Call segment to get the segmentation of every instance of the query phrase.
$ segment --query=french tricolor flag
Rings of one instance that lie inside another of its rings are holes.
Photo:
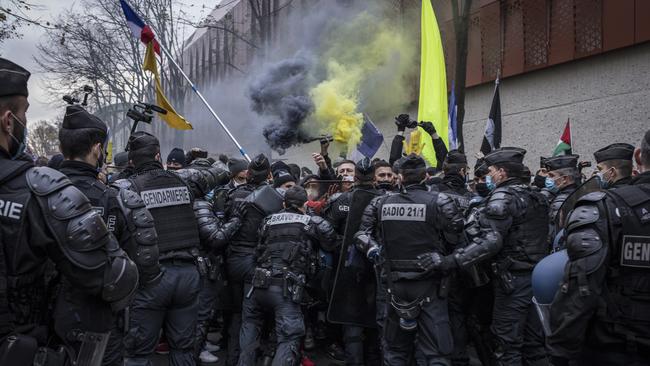
[[[154,42],[154,50],[156,54],[160,55],[160,46],[156,39],[152,30],[149,26],[144,23],[144,22],[130,6],[125,0],[120,0],[121,6],[126,18],[127,24],[130,29],[135,37],[141,40],[145,45],[152,41]]]

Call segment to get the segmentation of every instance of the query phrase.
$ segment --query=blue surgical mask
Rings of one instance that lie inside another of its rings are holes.
[[[486,185],[489,191],[493,191],[496,187],[496,185],[493,180],[493,178],[489,175],[487,175],[485,179],[486,181]]]
[[[545,180],[545,188],[547,188],[550,192],[555,194],[560,191],[556,184],[555,180],[549,177],[546,177]]]
[[[609,182],[605,179],[604,172],[597,172],[596,175],[599,181],[599,184],[602,189],[607,189],[609,185]]]

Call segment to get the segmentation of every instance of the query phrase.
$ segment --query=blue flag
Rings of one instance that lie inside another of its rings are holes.
[[[364,114],[364,123],[362,127],[362,136],[360,141],[357,147],[357,151],[367,158],[372,159],[379,149],[384,140],[383,135],[374,124],[366,114]]]
[[[457,124],[457,109],[455,93],[454,87],[454,83],[452,81],[452,87],[449,100],[448,115],[448,119],[449,125],[448,132],[449,150],[458,149]]]

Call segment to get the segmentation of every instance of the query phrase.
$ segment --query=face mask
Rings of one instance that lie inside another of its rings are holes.
[[[545,187],[546,179],[546,177],[539,175],[535,175],[534,179],[533,180],[533,185],[541,189]]]
[[[487,188],[489,191],[493,191],[496,187],[496,185],[493,180],[492,176],[488,175],[486,177],[486,183]]]
[[[482,197],[486,197],[489,195],[490,191],[486,183],[479,182],[481,183],[475,183],[475,189],[478,194]]]
[[[312,201],[317,199],[319,195],[319,191],[316,189],[306,189],[306,192],[309,200],[313,200]]]
[[[15,143],[10,150],[13,159],[15,159],[21,155],[22,155],[26,148],[26,143],[28,136],[28,130],[25,123],[24,123],[12,112],[10,112],[16,123],[12,132],[10,135]],[[18,129],[18,125],[22,126],[22,128]]]
[[[546,188],[552,193],[556,194],[559,190],[555,182],[552,178],[548,177],[546,177],[545,180],[545,188]]]
[[[234,187],[237,187],[242,185],[246,183],[246,181],[244,181],[238,182],[237,180],[233,180],[233,183]]]
[[[596,174],[598,181],[599,179],[599,184],[602,189],[607,189],[609,185],[609,184],[608,180],[606,180],[604,172],[600,172],[596,173]]]

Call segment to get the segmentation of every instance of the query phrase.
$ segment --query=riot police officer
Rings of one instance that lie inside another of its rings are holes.
[[[158,261],[157,237],[152,217],[139,196],[135,192],[108,187],[97,178],[98,170],[103,163],[108,136],[107,125],[97,117],[89,113],[80,106],[68,106],[59,134],[60,146],[65,159],[60,166],[61,173],[67,175],[75,186],[88,197],[92,206],[102,217],[107,224],[108,229],[115,235],[121,246],[138,267],[141,287],[146,287],[160,280],[161,274]],[[122,343],[124,324],[123,314],[117,314],[104,358],[104,365],[122,365]],[[68,298],[72,299],[81,307],[84,303],[84,297],[74,287],[65,289]]]
[[[479,219],[480,232],[467,246],[455,250],[453,254],[440,258],[434,255],[424,259],[422,265],[429,270],[447,270],[458,267],[465,268],[480,262],[489,261],[494,275],[493,285],[495,297],[491,330],[495,340],[494,358],[499,365],[546,364],[546,354],[544,348],[541,324],[532,304],[531,273],[535,264],[549,253],[547,241],[548,225],[548,202],[539,192],[532,190],[530,186],[522,184],[521,175],[525,150],[517,148],[503,148],[486,155],[485,160],[489,170],[486,181],[492,192],[488,198],[483,213]]]
[[[298,365],[300,360],[300,342],[305,332],[304,321],[300,305],[305,284],[310,273],[315,251],[319,245],[330,247],[336,239],[336,234],[327,221],[320,217],[305,215],[306,191],[299,185],[286,190],[283,203],[284,209],[278,213],[267,216],[264,220],[260,229],[260,241],[256,251],[256,266],[251,283],[247,283],[245,289],[246,295],[243,306],[242,326],[240,336],[241,352],[238,365],[243,366],[254,365],[255,361],[260,329],[264,322],[264,313],[269,312],[275,316],[277,340],[277,347],[272,365]]]
[[[442,166],[444,175],[440,183],[435,184],[431,187],[432,191],[447,192],[453,192],[457,198],[464,197],[466,202],[462,202],[463,209],[466,209],[471,195],[467,187],[467,180],[468,168],[467,157],[462,153],[457,150],[450,150],[446,156]]]
[[[227,269],[229,285],[231,289],[231,298],[233,311],[228,333],[228,365],[235,365],[239,357],[239,333],[241,325],[241,310],[245,283],[250,283],[255,266],[255,249],[258,243],[258,230],[262,220],[268,215],[282,210],[282,194],[268,183],[271,178],[271,167],[267,157],[260,153],[250,163],[247,170],[247,184],[239,186],[231,193],[226,209],[228,217],[237,216],[241,217],[241,227],[233,236],[227,249]]]
[[[109,303],[115,312],[126,306],[137,286],[138,278],[136,266],[120,248],[118,242],[108,230],[100,215],[94,210],[86,197],[60,172],[45,167],[35,168],[29,157],[22,153],[27,141],[27,123],[25,113],[28,107],[27,81],[30,75],[28,71],[8,60],[0,58],[0,206],[0,250],[3,254],[0,263],[0,273],[4,274],[0,282],[0,331],[0,364],[31,365],[36,357],[54,365],[64,365],[66,352],[58,352],[46,347],[54,347],[55,334],[64,344],[77,348],[85,332],[103,332],[108,321],[110,326],[110,307],[107,312],[102,305]],[[48,278],[51,274],[46,272],[52,263],[62,276],[61,283],[72,286],[93,298],[99,308],[91,306],[79,310],[85,315],[94,316],[93,323],[85,323],[68,332],[60,332],[66,329],[65,317],[70,309],[60,305],[57,298],[47,296],[54,284]],[[55,325],[54,332],[48,331],[47,324]],[[48,304],[54,300],[54,311]]]
[[[550,328],[552,333],[548,338],[554,365],[566,365],[571,358],[578,365],[648,365],[650,361],[650,302],[650,284],[648,280],[650,273],[650,131],[647,131],[635,156],[642,173],[632,179],[629,185],[606,191],[590,193],[580,198],[569,216],[566,227],[567,235],[566,245],[569,261],[564,270],[564,278],[551,305],[550,314]]]
[[[632,159],[634,151],[634,146],[626,143],[614,143],[599,150],[594,153],[594,157],[597,163],[597,174],[600,180],[601,186],[604,189],[617,188],[629,184],[632,178],[632,172],[633,166]]]
[[[418,348],[429,365],[448,365],[448,355],[452,352],[453,344],[447,308],[446,285],[442,274],[424,270],[418,257],[435,253],[446,254],[446,237],[454,238],[462,228],[462,219],[452,199],[443,193],[429,193],[423,183],[426,173],[426,165],[421,157],[411,154],[399,166],[400,179],[404,187],[404,192],[385,196],[372,202],[364,212],[360,229],[356,234],[357,246],[371,261],[378,262],[380,251],[384,260],[384,269],[387,274],[389,304],[388,313],[384,326],[384,365],[407,365],[414,352],[414,341],[418,339]]]
[[[550,202],[549,215],[549,243],[553,243],[556,234],[562,229],[556,225],[556,217],[562,205],[565,201],[576,189],[580,182],[580,173],[578,169],[578,161],[579,155],[562,155],[544,159],[544,166],[546,170],[545,188],[554,195]]]
[[[223,261],[225,248],[234,232],[239,229],[240,222],[239,217],[234,216],[226,223],[223,217],[219,218],[213,211],[212,203],[206,199],[206,195],[217,187],[223,185],[229,178],[229,173],[219,168],[210,166],[206,159],[198,158],[188,168],[175,171],[190,187],[195,198],[193,206],[198,221],[199,233],[201,240],[201,256],[199,270],[202,276],[202,284],[199,299],[197,326],[195,333],[195,356],[199,361],[207,363],[218,362],[218,357],[214,356],[210,351],[216,351],[216,346],[207,343],[207,334],[209,322],[213,317],[218,296],[223,291]]]
[[[129,159],[134,164],[135,174],[126,180],[117,181],[115,185],[133,190],[139,194],[153,218],[158,238],[159,260],[164,273],[161,282],[138,291],[130,307],[128,331],[124,340],[126,352],[125,365],[147,365],[157,343],[161,327],[165,327],[166,334],[170,347],[169,361],[171,365],[194,365],[193,352],[194,332],[197,320],[198,295],[200,288],[200,277],[196,263],[200,240],[197,221],[193,208],[194,197],[189,187],[178,175],[163,169],[160,157],[160,147],[158,139],[149,133],[139,131],[130,136],[128,143]]]

